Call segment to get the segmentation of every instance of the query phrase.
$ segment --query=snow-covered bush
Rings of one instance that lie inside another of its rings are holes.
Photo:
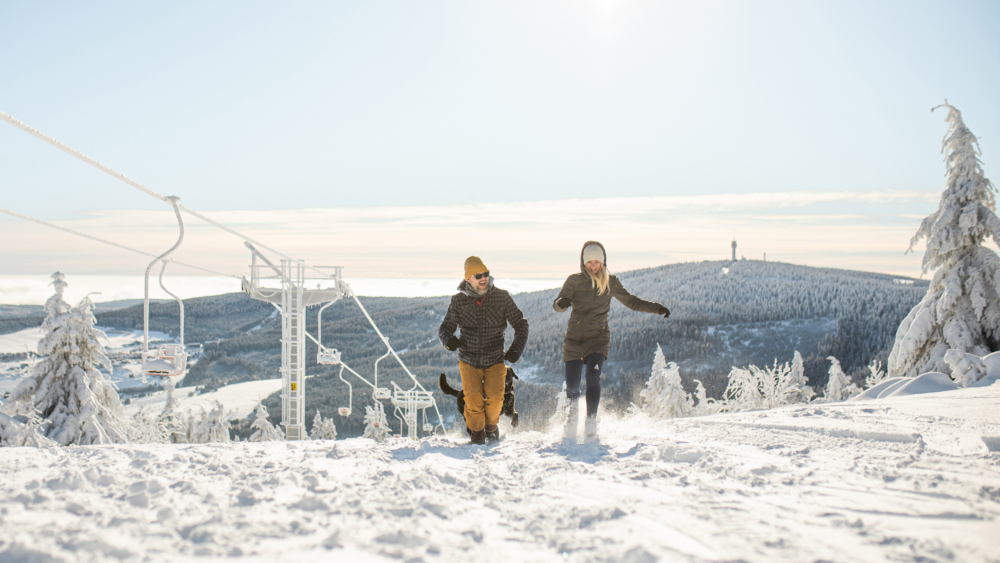
[[[38,345],[38,354],[45,357],[34,366],[31,376],[21,381],[12,394],[12,400],[29,403],[47,420],[46,436],[62,445],[122,443],[127,441],[127,417],[114,384],[96,368],[100,364],[110,371],[112,367],[101,343],[106,337],[103,332],[94,328],[93,304],[87,296],[75,307],[70,307],[63,299],[63,291],[67,285],[63,273],[57,272],[51,276],[56,292],[45,304],[46,316],[42,326],[43,336]]]
[[[366,425],[363,433],[363,437],[372,439],[378,442],[383,442],[389,435],[388,429],[389,429],[383,406],[380,402],[376,402],[374,406],[365,406],[366,412],[364,419]]]
[[[908,253],[922,239],[928,240],[922,264],[923,273],[936,270],[924,298],[900,324],[887,366],[890,377],[911,377],[931,371],[948,372],[944,357],[949,348],[982,357],[1000,348],[1000,256],[981,245],[987,236],[1000,245],[1000,221],[995,212],[995,188],[983,173],[977,139],[965,125],[960,112],[946,102],[942,107],[948,108],[949,130],[943,141],[942,153],[946,153],[947,185],[936,211],[924,219],[911,241]]]
[[[792,362],[778,365],[776,360],[771,367],[760,368],[754,365],[743,368],[733,367],[729,377],[729,382],[724,394],[726,409],[732,411],[759,409],[769,409],[784,405],[806,402],[815,394],[806,383],[801,355],[796,351]]]
[[[644,388],[639,395],[639,407],[653,419],[667,419],[691,416],[694,412],[693,400],[684,392],[677,364],[672,362],[667,363],[661,347],[657,344],[651,375]]]
[[[159,416],[151,414],[144,406],[140,410],[131,417],[128,432],[129,442],[136,443],[168,443],[168,433]]]
[[[251,426],[255,431],[249,436],[248,441],[252,442],[273,441],[279,441],[284,440],[284,435],[272,425],[268,419],[268,411],[259,400],[254,413],[255,418]]]
[[[961,386],[965,387],[978,381],[987,375],[987,368],[981,357],[972,354],[968,354],[960,350],[950,349],[945,354],[943,360],[950,369],[952,379]]]
[[[194,427],[194,431],[189,434],[189,443],[195,443],[224,442],[230,442],[229,423],[229,418],[222,404],[218,401],[214,401],[214,406],[211,411],[203,411],[201,419]]]
[[[707,393],[704,386],[700,380],[694,380],[697,385],[695,392],[695,396],[698,402],[694,405],[692,416],[706,416],[717,413],[725,408],[725,403],[716,401],[715,399],[707,397]],[[690,403],[690,394],[689,401]]]
[[[312,429],[309,437],[314,440],[335,440],[337,436],[337,432],[333,418],[323,418],[317,409],[312,425]]]
[[[856,386],[847,376],[843,371],[839,361],[836,357],[831,356],[827,358],[831,363],[828,381],[824,391],[824,396],[815,400],[814,402],[825,403],[845,401],[861,393],[861,389]]]
[[[865,382],[865,389],[869,389],[881,383],[886,378],[886,373],[882,370],[881,363],[874,359],[868,367],[870,373]]]
[[[41,430],[42,420],[36,413],[32,413],[27,416],[21,415],[14,417],[0,413],[0,446],[54,447],[60,445],[54,441],[46,438]]]
[[[164,385],[166,396],[164,407],[158,417],[158,423],[163,430],[166,440],[171,443],[187,443],[189,431],[187,420],[183,413],[178,412],[176,399],[174,395],[175,384],[172,378],[166,378]]]

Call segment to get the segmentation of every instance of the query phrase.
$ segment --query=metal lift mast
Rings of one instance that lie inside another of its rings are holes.
[[[318,363],[342,365],[367,383],[371,384],[343,363],[339,351],[326,349],[321,342],[307,333],[306,308],[313,305],[330,304],[344,297],[357,299],[350,287],[341,277],[342,267],[333,267],[333,273],[321,278],[306,276],[307,266],[300,261],[282,260],[277,267],[247,242],[246,246],[252,251],[251,278],[243,280],[243,289],[251,298],[271,303],[278,309],[282,320],[282,368],[282,425],[285,429],[285,440],[307,440],[308,436],[305,429],[305,391],[306,337],[318,344]],[[414,388],[405,392],[393,383],[396,393],[390,397],[388,389],[375,388],[374,399],[389,399],[396,407],[404,410],[410,438],[417,438],[417,410],[433,407],[437,414],[440,426],[441,417],[432,395],[423,388],[398,357],[359,302],[359,306],[389,350],[386,355],[394,355],[414,382]],[[316,283],[316,289],[306,289],[309,282],[325,282],[328,287],[320,287],[322,283]]]

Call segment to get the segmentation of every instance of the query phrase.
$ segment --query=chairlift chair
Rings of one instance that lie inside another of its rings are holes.
[[[186,369],[188,355],[184,350],[184,346],[175,344],[167,344],[159,346],[157,352],[143,356],[142,365],[142,370],[143,374],[148,376],[173,377],[183,375]]]
[[[348,395],[349,401],[349,405],[346,407],[340,407],[338,410],[338,415],[345,417],[349,417],[352,411],[353,392],[353,388],[350,382],[349,382],[343,378],[344,365],[342,364],[338,375],[341,380],[348,385],[349,390]],[[339,353],[338,358],[339,360]]]
[[[182,376],[186,371],[188,355],[185,351],[184,342],[184,301],[168,290],[163,283],[163,277],[167,263],[165,258],[180,246],[184,237],[184,227],[177,201],[180,199],[175,196],[170,196],[166,199],[171,203],[178,222],[179,234],[177,241],[169,250],[157,257],[147,266],[144,277],[144,297],[142,370],[143,376],[171,377]],[[162,263],[159,281],[161,288],[177,301],[179,309],[179,344],[168,344],[160,345],[156,351],[151,353],[148,346],[149,336],[149,276],[152,269],[158,262]]]

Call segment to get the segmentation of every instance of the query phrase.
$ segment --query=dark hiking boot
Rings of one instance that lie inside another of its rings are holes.
[[[486,436],[486,441],[489,443],[495,442],[499,442],[500,438],[499,431],[498,427],[495,424],[491,430],[488,425],[485,430]]]
[[[485,444],[487,435],[485,429],[478,431],[469,431],[470,436],[471,440],[471,444]]]

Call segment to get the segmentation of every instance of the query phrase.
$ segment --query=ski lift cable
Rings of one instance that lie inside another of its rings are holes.
[[[169,197],[162,195],[125,175],[72,148],[52,137],[20,121],[5,112],[0,111],[0,119],[16,127],[78,159],[97,168],[102,171],[159,200],[170,203]],[[180,205],[181,210],[197,218],[244,240],[317,272],[327,277],[336,277],[304,263],[236,231],[229,227],[217,222],[190,208]]]
[[[354,300],[377,334],[381,339],[398,363],[421,391],[427,392],[426,390],[401,359],[397,353],[388,342],[388,338],[384,336],[376,324],[351,287],[347,285],[349,296]],[[439,420],[439,424],[443,429],[443,418],[435,400],[434,407]]]
[[[76,150],[48,135],[26,124],[4,112],[0,110],[0,119],[18,128],[72,156],[122,181],[152,197],[173,205],[176,210],[181,210],[203,221],[219,228],[249,243],[253,244],[318,273],[330,278],[336,278],[336,274],[330,274],[291,257],[213,220],[194,210],[178,204],[169,197],[158,193],[123,174]],[[388,339],[382,334],[354,292],[350,289],[350,294],[399,364],[420,389],[426,391],[388,343]],[[435,408],[443,427],[443,420],[435,403]]]
[[[20,219],[29,221],[78,236],[135,253],[154,258],[158,255],[125,245],[91,235],[29,216],[10,210],[4,208],[0,208],[0,212]],[[220,272],[168,258],[163,261],[198,270],[208,273],[220,276],[241,279],[241,277],[233,274],[228,274]]]

